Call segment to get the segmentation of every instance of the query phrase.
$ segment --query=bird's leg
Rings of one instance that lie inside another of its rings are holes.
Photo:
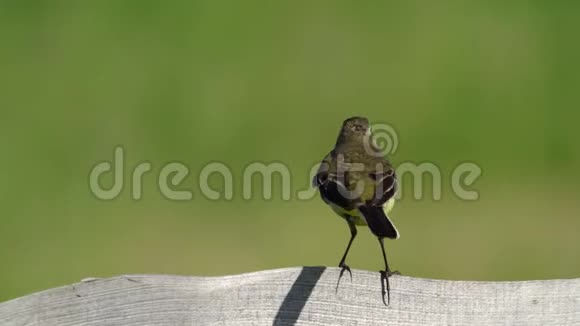
[[[390,268],[389,268],[385,251],[384,246],[384,239],[380,237],[378,239],[380,244],[384,261],[385,266],[385,270],[384,271],[380,271],[381,275],[381,281],[382,293],[383,301],[385,305],[389,305],[390,303],[390,291],[389,276],[396,274],[400,274],[397,272],[391,272]],[[387,296],[387,300],[385,303],[385,293]],[[385,283],[386,285],[386,292],[385,289]]]
[[[347,222],[349,226],[351,234],[351,237],[346,249],[338,266],[339,267],[341,267],[341,271],[337,283],[336,291],[337,290],[341,279],[345,271],[348,271],[352,282],[352,273],[350,268],[345,262],[348,253],[353,241],[355,238],[357,234],[357,230],[355,225],[351,222],[347,220]]]

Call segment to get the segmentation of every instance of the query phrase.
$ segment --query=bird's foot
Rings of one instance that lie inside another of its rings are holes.
[[[352,283],[352,273],[350,267],[343,262],[341,262],[338,267],[341,267],[341,269],[337,283],[336,290],[337,292],[338,290],[339,284],[341,279],[343,276],[345,271],[349,271],[348,272]]]
[[[381,279],[382,299],[384,304],[387,306],[390,304],[390,291],[389,276],[393,275],[394,273],[390,271],[386,271],[380,270]],[[387,296],[387,300],[385,300],[385,295]]]
[[[341,278],[343,275],[345,271],[348,271],[351,281],[352,281],[352,273],[350,267],[344,263],[342,263],[337,267],[341,267],[341,270],[339,278]]]
[[[391,270],[387,271],[387,274],[389,277],[394,275],[401,276],[402,274],[398,271],[389,271]]]

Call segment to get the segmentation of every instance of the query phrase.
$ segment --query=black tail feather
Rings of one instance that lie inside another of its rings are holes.
[[[378,237],[385,238],[395,239],[399,238],[399,234],[393,223],[390,220],[385,213],[382,207],[370,206],[360,206],[359,209],[361,213],[364,217],[372,233]]]

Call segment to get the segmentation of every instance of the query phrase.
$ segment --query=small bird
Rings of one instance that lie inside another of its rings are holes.
[[[390,293],[389,276],[399,273],[390,271],[384,247],[384,238],[399,239],[399,233],[386,214],[392,209],[395,200],[394,196],[397,190],[397,181],[394,169],[377,147],[372,140],[371,128],[367,119],[363,117],[352,117],[344,121],[334,148],[322,161],[319,169],[313,180],[313,185],[319,190],[322,200],[331,207],[333,211],[346,221],[350,229],[351,237],[346,249],[339,264],[341,270],[338,283],[346,269],[352,277],[351,269],[345,262],[349,250],[357,234],[357,226],[368,226],[379,241],[386,270],[381,271],[381,282],[384,305],[390,304]],[[385,302],[385,286],[386,282],[386,291],[388,302]]]

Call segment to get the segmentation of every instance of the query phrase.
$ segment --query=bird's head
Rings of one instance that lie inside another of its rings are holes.
[[[352,117],[347,119],[343,123],[342,128],[339,136],[339,140],[345,141],[356,140],[363,140],[366,136],[370,135],[370,128],[368,119],[363,117]]]

